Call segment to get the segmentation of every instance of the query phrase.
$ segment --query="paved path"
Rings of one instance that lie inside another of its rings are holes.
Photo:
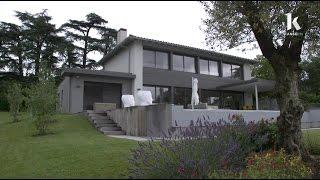
[[[135,136],[121,135],[107,135],[110,137],[119,138],[133,140],[143,142],[150,140],[152,139],[149,137],[139,137]],[[152,140],[160,140],[160,138],[155,138]]]

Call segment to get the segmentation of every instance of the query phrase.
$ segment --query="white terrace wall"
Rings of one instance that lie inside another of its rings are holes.
[[[243,116],[244,120],[247,122],[254,121],[254,122],[262,119],[272,120],[270,119],[275,119],[280,115],[279,111],[254,110],[238,110],[216,109],[183,109],[183,106],[173,106],[172,111],[172,127],[187,127],[190,125],[191,121],[195,122],[199,119],[204,120],[211,122],[217,122],[221,119],[227,121],[228,121],[229,117],[230,116],[238,114]]]
[[[137,106],[119,109],[112,110],[108,112],[109,115],[128,135],[137,136],[143,136],[160,137],[167,134],[168,130],[176,129],[178,127],[188,127],[192,121],[195,122],[199,119],[203,120],[204,119],[210,122],[216,122],[222,119],[227,121],[231,115],[241,114],[246,122],[262,120],[262,118],[268,120],[275,119],[280,115],[279,111],[253,110],[238,110],[216,109],[183,109],[183,106],[178,106],[170,104],[155,104],[148,106]],[[307,128],[320,127],[320,123],[319,119],[320,115],[320,108],[312,108],[305,112],[302,119],[302,128]]]

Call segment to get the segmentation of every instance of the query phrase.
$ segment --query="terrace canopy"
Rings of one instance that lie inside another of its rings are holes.
[[[225,90],[238,91],[254,93],[256,98],[255,97],[256,103],[256,110],[260,109],[259,108],[258,102],[258,91],[261,92],[265,92],[272,91],[275,87],[275,81],[269,80],[260,79],[256,78],[252,78],[254,79],[247,80],[242,82],[236,83],[220,86],[215,89],[220,90]]]

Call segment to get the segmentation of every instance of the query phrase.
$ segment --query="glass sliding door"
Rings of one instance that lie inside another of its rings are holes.
[[[222,109],[229,109],[238,110],[242,109],[243,105],[243,94],[241,93],[229,92],[226,92],[222,93]]]
[[[220,93],[219,91],[209,90],[202,89],[201,92],[200,98],[200,102],[205,103],[206,103],[211,106],[218,106],[219,108],[220,104]]]

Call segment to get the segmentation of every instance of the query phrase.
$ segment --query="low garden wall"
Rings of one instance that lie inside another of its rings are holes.
[[[136,106],[125,108],[110,110],[108,113],[111,118],[125,131],[127,135],[138,136],[146,136],[159,137],[167,133],[169,129],[174,129],[178,127],[188,127],[192,121],[195,122],[199,119],[204,120],[204,119],[210,122],[216,122],[222,119],[227,121],[231,115],[241,114],[246,122],[257,121],[263,119],[274,120],[280,115],[279,111],[263,110],[239,110],[217,109],[183,109],[183,106],[179,106],[170,104],[155,104],[148,106]],[[315,107],[313,108],[308,108],[305,112],[302,119],[302,128],[320,128],[320,107]]]
[[[155,104],[157,105],[143,106],[136,106],[119,109],[111,110],[108,113],[111,118],[121,127],[123,131],[125,131],[127,135],[138,136],[147,136],[158,137],[162,136],[163,132],[170,128],[171,124],[171,116],[172,118],[171,109],[172,105],[168,104]]]

